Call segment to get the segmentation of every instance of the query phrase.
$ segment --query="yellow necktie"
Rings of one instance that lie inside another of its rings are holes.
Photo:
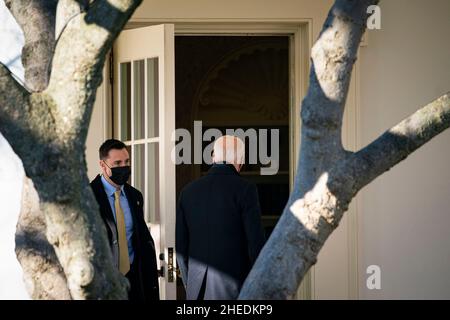
[[[119,268],[120,272],[124,275],[129,272],[130,266],[129,256],[128,249],[128,244],[126,234],[126,229],[124,217],[124,213],[120,205],[120,190],[115,192],[115,207],[117,227],[119,244]]]

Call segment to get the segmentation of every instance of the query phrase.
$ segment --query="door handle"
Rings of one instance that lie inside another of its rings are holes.
[[[173,247],[169,247],[168,250],[168,256],[167,267],[168,277],[167,281],[170,282],[174,282],[174,251]],[[161,265],[160,269],[158,269],[158,276],[161,277],[165,277],[165,269],[163,264],[164,264],[165,257],[164,253],[160,253],[159,256],[160,263]]]
[[[164,261],[164,253],[160,253],[159,256],[160,263],[161,265],[160,269],[157,270],[158,274],[158,277],[164,277],[165,275],[165,271],[163,263]]]
[[[164,267],[165,266],[161,266],[161,268],[157,270],[158,272],[158,277],[163,277],[165,276]]]

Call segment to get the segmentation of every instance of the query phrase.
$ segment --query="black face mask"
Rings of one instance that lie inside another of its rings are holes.
[[[130,176],[131,172],[131,167],[129,166],[115,167],[110,167],[105,163],[111,170],[113,174],[109,177],[111,181],[118,185],[124,185],[128,180]]]

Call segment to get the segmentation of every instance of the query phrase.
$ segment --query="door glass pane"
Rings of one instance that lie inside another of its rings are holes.
[[[147,176],[148,182],[148,205],[147,203],[148,212],[146,212],[146,221],[150,223],[156,223],[160,221],[159,202],[159,151],[158,149],[159,145],[156,141],[155,143],[148,143],[148,172]]]
[[[127,141],[131,139],[131,62],[120,63],[120,104],[121,128],[120,136],[122,141]]]
[[[145,194],[145,145],[143,144],[138,144],[133,147],[134,149],[133,161],[134,177],[134,187],[139,190],[143,194]]]
[[[133,86],[134,100],[134,139],[136,140],[146,138],[144,137],[145,131],[145,108],[144,110],[145,102],[145,77],[144,70],[145,72],[144,64],[144,60],[133,61],[133,78],[134,82]]]
[[[147,59],[147,92],[148,124],[148,137],[150,138],[158,136],[158,132],[159,98],[158,73],[158,57],[155,58]]]

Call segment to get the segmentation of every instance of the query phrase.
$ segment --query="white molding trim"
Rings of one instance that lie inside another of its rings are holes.
[[[347,238],[348,260],[348,299],[358,299],[359,297],[358,244],[358,217],[360,206],[360,197],[357,195],[350,204],[347,214]],[[354,91],[354,98],[351,104],[351,110],[349,110],[347,118],[347,147],[352,151],[356,151],[360,148],[359,137],[359,129],[360,123],[359,119],[360,111],[360,63],[357,59],[353,68],[353,85],[348,89]]]
[[[349,294],[349,299],[359,299],[359,282],[360,278],[359,269],[359,251],[360,247],[359,240],[359,221],[358,217],[362,211],[362,203],[361,201],[362,193],[358,193],[353,200],[354,211],[349,220],[349,232],[353,232],[349,236]],[[354,150],[357,151],[362,147],[361,140],[361,81],[361,66],[359,58],[355,64],[354,70],[355,82],[355,103],[354,118],[353,120],[355,124],[353,133],[355,138],[354,141]],[[366,41],[365,46],[368,46],[368,41],[367,30],[366,32]],[[358,54],[361,54],[361,46]]]

